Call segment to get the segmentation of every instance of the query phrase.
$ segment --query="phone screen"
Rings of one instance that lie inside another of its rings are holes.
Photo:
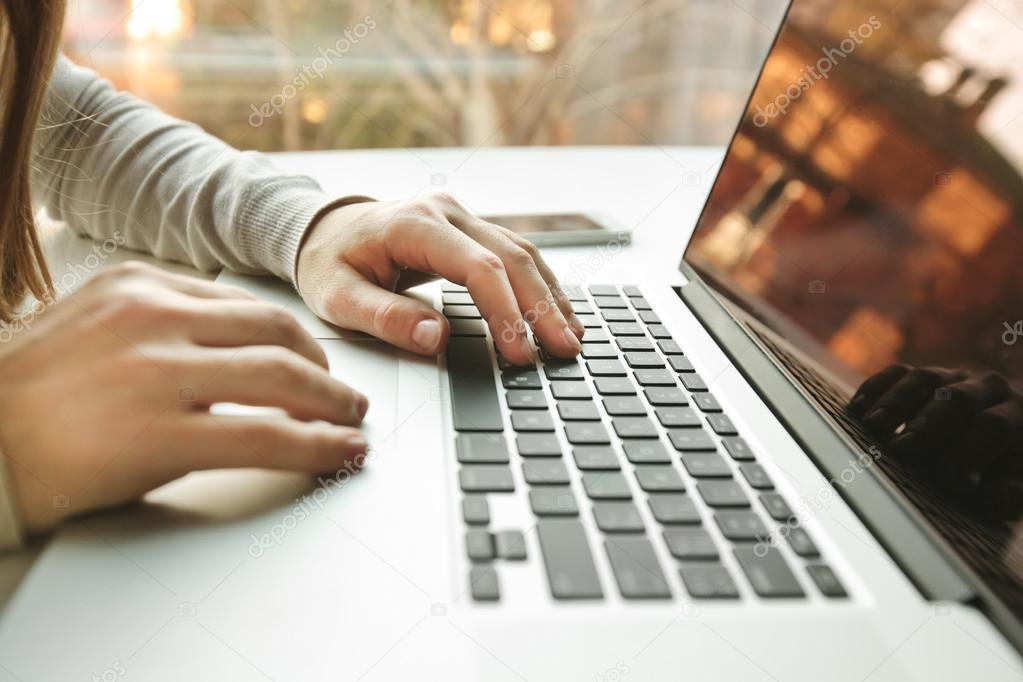
[[[607,229],[590,218],[581,214],[547,214],[543,215],[524,215],[490,216],[483,218],[489,222],[497,224],[524,236],[540,233],[585,232],[590,231],[607,232]]]

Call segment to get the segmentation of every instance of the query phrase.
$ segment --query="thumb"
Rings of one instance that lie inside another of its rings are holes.
[[[433,308],[418,300],[386,290],[368,281],[350,277],[342,286],[344,300],[333,306],[332,321],[344,327],[368,333],[403,349],[423,355],[436,355],[445,346],[449,332],[447,320]]]

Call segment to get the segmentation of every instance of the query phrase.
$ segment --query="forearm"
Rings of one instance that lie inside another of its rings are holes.
[[[128,247],[209,270],[224,266],[245,273],[271,273],[293,282],[296,255],[303,233],[318,214],[334,203],[311,178],[281,173],[261,154],[237,151],[193,125],[182,122],[129,95],[118,92],[93,73],[62,59],[50,84],[49,98],[37,133],[33,194],[53,218],[68,223],[73,229],[100,241],[117,236]]]

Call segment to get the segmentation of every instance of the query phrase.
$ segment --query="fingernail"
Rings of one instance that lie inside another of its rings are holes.
[[[581,350],[581,344],[579,339],[574,332],[567,325],[564,329],[564,336],[568,344],[572,348],[577,352]]]
[[[355,435],[348,438],[348,446],[353,450],[357,452],[365,452],[368,447],[368,443],[364,437],[360,435]]]
[[[367,396],[358,393],[354,402],[353,403],[354,418],[360,420],[364,417],[368,410],[369,402]]]
[[[413,341],[424,351],[429,352],[433,352],[436,350],[441,338],[441,326],[435,319],[424,319],[415,326],[412,336]]]

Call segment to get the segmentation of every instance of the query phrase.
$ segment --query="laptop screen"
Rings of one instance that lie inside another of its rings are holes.
[[[894,479],[1017,614],[1023,614],[1023,527],[1019,522],[1023,489],[1023,4],[982,0],[939,3],[844,0],[795,0],[766,62],[684,258],[713,289],[781,352],[798,360],[821,396],[821,407],[853,415],[847,426],[881,447],[880,469]]]

